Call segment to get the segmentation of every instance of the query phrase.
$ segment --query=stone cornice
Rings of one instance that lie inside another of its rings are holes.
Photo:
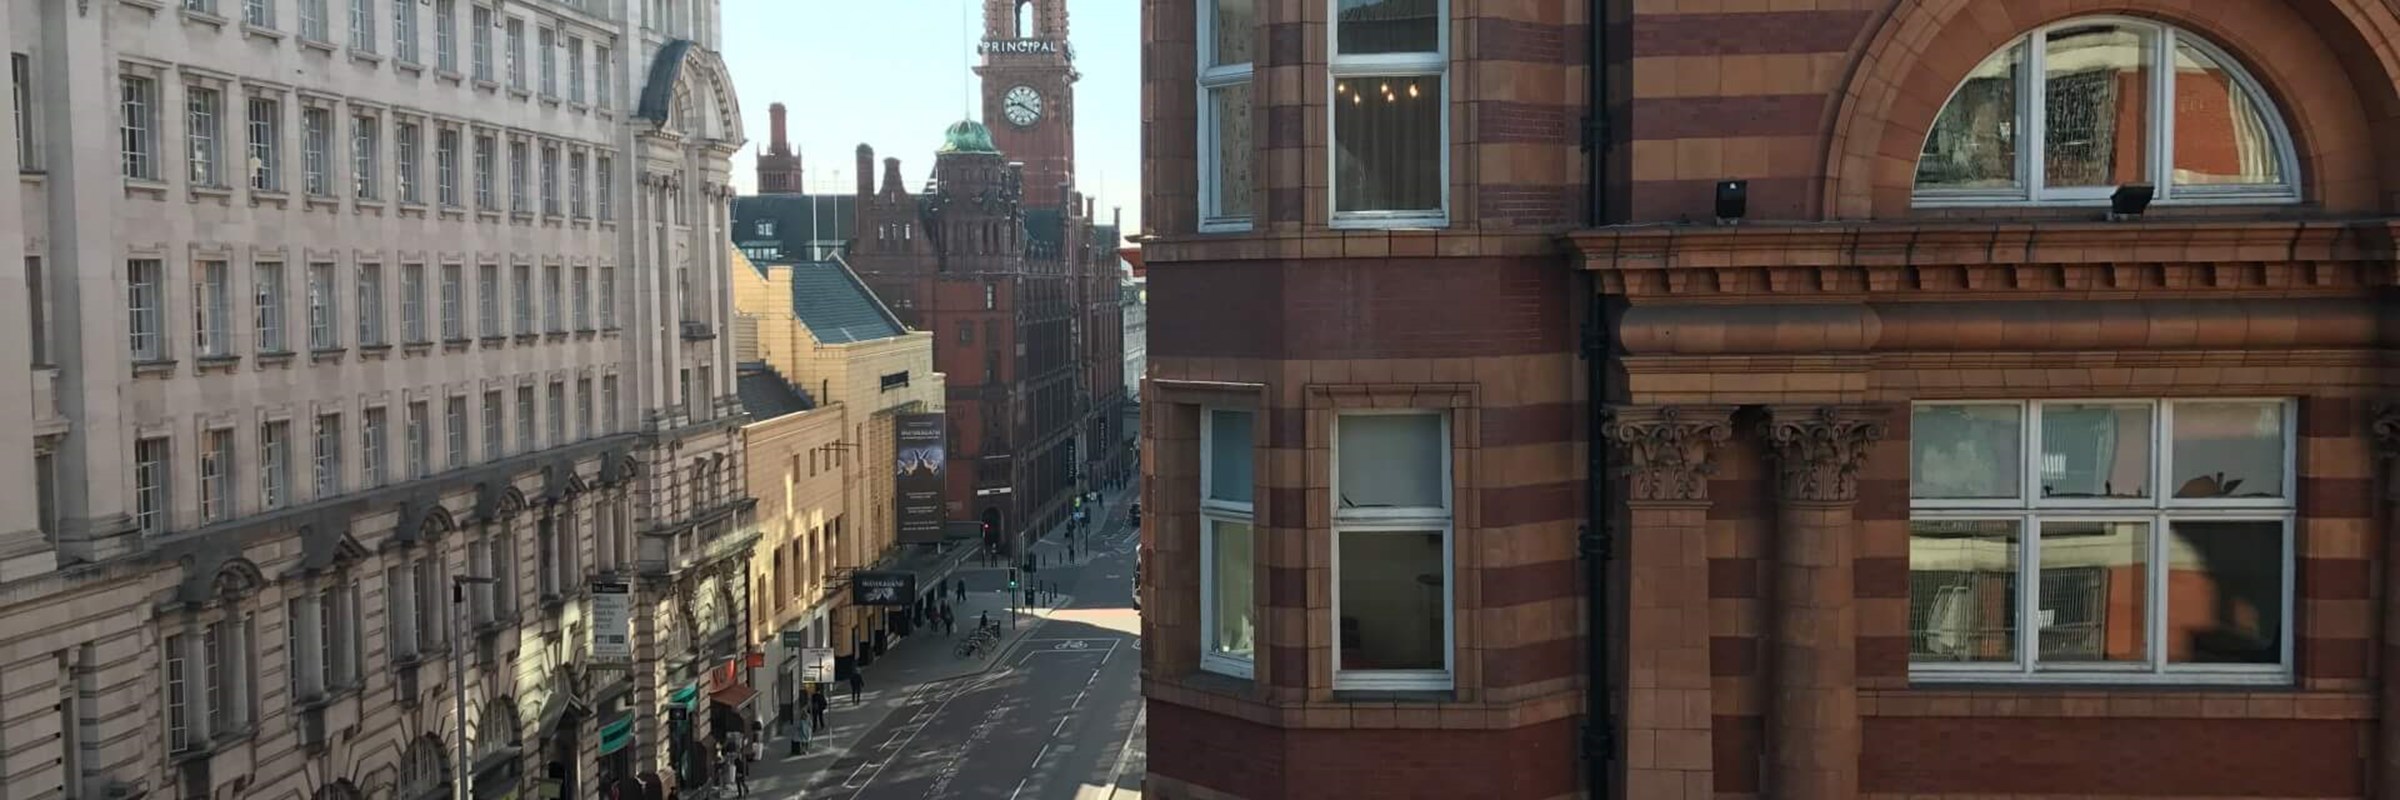
[[[1732,406],[1668,406],[1612,407],[1600,431],[1623,459],[1618,466],[1619,474],[1629,477],[1633,502],[1706,501],[1708,477],[1716,472],[1715,452],[1732,437]]]
[[[1698,301],[1774,296],[1862,297],[1924,294],[2085,296],[2123,293],[2174,294],[2243,292],[2334,294],[2400,283],[2393,245],[2400,222],[2381,219],[2304,221],[2068,222],[1961,222],[1935,221],[1763,224],[1732,226],[1654,225],[1592,229],[1568,236],[1585,269],[1599,274],[1605,294]]]
[[[1857,474],[1871,446],[1886,435],[1885,409],[1859,406],[1770,406],[1761,430],[1776,466],[1781,499],[1820,502],[1847,502],[1857,500]]]

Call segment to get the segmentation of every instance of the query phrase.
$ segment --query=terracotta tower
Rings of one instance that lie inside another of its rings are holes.
[[[778,102],[770,105],[771,135],[767,151],[759,155],[756,168],[758,192],[764,194],[805,192],[801,157],[793,152],[787,139],[786,106]]]
[[[1068,40],[1068,18],[1065,0],[985,0],[985,39],[977,46],[983,61],[974,69],[982,80],[982,119],[995,145],[1008,160],[1024,163],[1024,202],[1029,207],[1052,207],[1063,203],[1061,187],[1074,183],[1074,84],[1079,77]]]

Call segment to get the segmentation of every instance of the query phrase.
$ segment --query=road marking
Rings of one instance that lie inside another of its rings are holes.
[[[851,796],[852,800],[856,800],[880,775],[891,759],[864,763],[845,781],[844,788],[856,789]],[[934,708],[936,715],[954,700],[965,693],[969,687],[983,682],[974,680],[961,680],[952,685],[949,691]],[[920,725],[900,743],[901,750],[928,726]],[[866,770],[871,765],[874,769],[860,782],[857,772]]]
[[[1112,798],[1120,784],[1124,772],[1130,760],[1131,748],[1134,739],[1142,730],[1146,722],[1146,703],[1137,714],[1136,718],[1120,748],[1120,754],[1112,770],[1107,784]]]
[[[1058,725],[1054,727],[1053,736],[1054,737],[1058,736],[1063,729],[1064,725],[1069,721],[1069,717],[1063,715],[1059,720]]]

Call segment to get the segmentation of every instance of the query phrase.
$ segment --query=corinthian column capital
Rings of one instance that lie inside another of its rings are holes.
[[[1713,458],[1718,448],[1732,437],[1731,406],[1612,406],[1600,432],[1622,459],[1616,473],[1630,478],[1633,501],[1705,501],[1708,476],[1717,471]]]
[[[1864,406],[1771,406],[1761,429],[1777,469],[1782,499],[1827,502],[1850,502],[1857,498],[1857,475],[1871,446],[1886,435],[1885,409]]]

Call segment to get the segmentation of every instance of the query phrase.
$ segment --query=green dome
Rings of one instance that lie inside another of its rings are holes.
[[[980,123],[970,120],[962,120],[952,125],[946,130],[943,144],[936,153],[952,153],[999,154],[988,129]]]

